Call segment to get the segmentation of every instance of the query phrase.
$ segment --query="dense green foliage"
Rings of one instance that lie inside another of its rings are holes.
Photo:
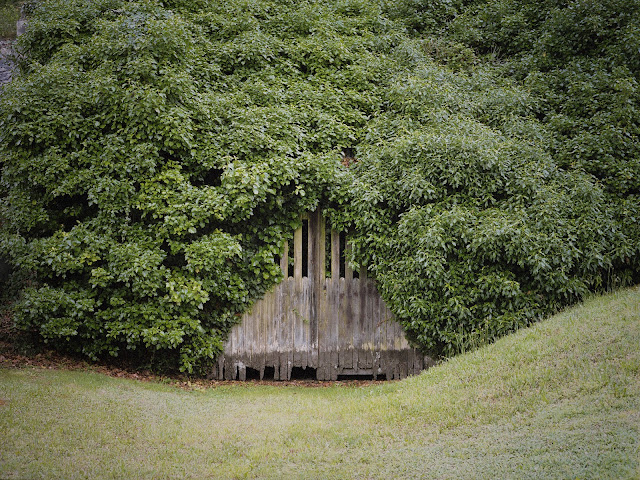
[[[639,270],[638,66],[625,52],[637,34],[632,19],[639,9],[633,1],[613,24],[619,4],[602,4],[597,46],[583,47],[585,32],[576,28],[574,41],[560,41],[577,22],[575,15],[594,13],[584,1],[562,7],[537,4],[438,2],[355,0],[304,2],[291,0],[210,2],[204,1],[45,0],[34,5],[29,31],[21,38],[21,75],[0,94],[2,253],[34,278],[16,306],[16,324],[55,345],[94,357],[130,350],[188,371],[203,370],[219,351],[230,327],[253,300],[281,278],[276,256],[303,210],[328,207],[334,225],[352,230],[354,263],[369,267],[383,296],[412,339],[432,354],[451,354],[522,326],[592,290],[633,281]],[[350,169],[340,165],[340,151],[355,148],[358,160]]]
[[[552,0],[543,2],[503,0],[496,2],[479,3],[464,11],[449,27],[454,37],[480,52],[495,55],[503,62],[503,72],[515,78],[540,99],[536,114],[552,133],[548,147],[558,165],[566,169],[585,171],[594,177],[614,206],[614,213],[628,235],[632,257],[636,259],[633,267],[637,272],[640,225],[640,54],[640,26],[637,20],[640,13],[640,2],[636,0],[611,0],[600,2],[585,0],[562,2]]]
[[[507,0],[499,2],[478,2],[459,9],[454,19],[433,25],[422,20],[425,13],[416,8],[404,16],[405,25],[418,30],[411,54],[416,66],[391,85],[385,114],[371,124],[369,138],[361,144],[349,208],[340,212],[344,223],[356,228],[354,256],[374,271],[385,299],[416,343],[433,352],[450,354],[493,339],[581,297],[588,290],[612,287],[638,281],[640,242],[640,102],[638,57],[640,1],[527,2]],[[430,60],[449,68],[438,69]]]
[[[465,94],[464,85],[468,82],[479,88],[481,71],[465,79],[423,66],[408,78],[401,78],[389,94],[393,100],[386,116],[375,123],[371,144],[362,144],[349,207],[341,213],[356,230],[354,251],[357,258],[370,266],[392,311],[401,318],[409,334],[430,351],[451,353],[489,339],[494,339],[562,305],[577,299],[590,288],[601,286],[603,272],[611,266],[612,255],[626,255],[625,238],[609,214],[602,192],[583,174],[562,172],[548,153],[531,139],[537,134],[543,139],[544,132],[538,122],[516,115],[524,100],[520,93],[490,86],[482,93]],[[491,109],[506,112],[507,116],[492,127],[481,121]]]
[[[4,248],[17,266],[35,273],[36,283],[26,291],[15,313],[19,327],[34,330],[54,346],[73,348],[93,357],[105,354],[117,355],[122,348],[179,355],[182,369],[201,368],[220,351],[223,339],[239,313],[282,276],[275,258],[304,210],[315,208],[321,196],[328,192],[340,158],[331,149],[356,143],[367,119],[378,107],[374,81],[386,75],[391,63],[376,55],[390,49],[392,34],[376,12],[349,20],[350,25],[333,25],[335,9],[292,8],[287,15],[266,3],[216,4],[205,10],[177,13],[154,2],[93,1],[51,1],[40,3],[20,44],[26,56],[22,76],[5,91],[2,101],[4,159],[3,186]],[[270,31],[289,34],[290,42],[277,38]],[[377,33],[389,34],[388,40],[377,39]]]

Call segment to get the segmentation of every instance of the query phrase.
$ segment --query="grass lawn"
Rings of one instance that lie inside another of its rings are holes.
[[[640,291],[638,287],[597,298],[474,352],[453,359],[416,377],[380,386],[356,387],[333,386],[325,388],[279,387],[242,384],[188,392],[162,384],[119,379],[88,372],[29,368],[0,370],[0,478],[302,478],[306,479],[395,478],[501,478],[640,479]]]

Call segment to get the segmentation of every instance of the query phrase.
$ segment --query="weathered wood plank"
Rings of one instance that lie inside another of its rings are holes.
[[[281,351],[284,342],[282,328],[281,328],[284,323],[284,310],[285,312],[284,297],[288,278],[286,275],[282,282],[276,287],[276,295],[277,301],[276,306],[277,310],[277,314],[274,321],[274,327],[275,343],[273,348],[274,366],[274,379],[278,380],[282,380],[281,375]]]
[[[348,343],[347,347],[350,352],[348,362],[344,367],[357,369],[358,363],[357,345],[360,340],[359,317],[360,319],[360,288],[359,279],[352,279],[346,283],[348,287],[346,301],[348,305],[347,311],[348,317],[347,321],[349,326]]]
[[[276,353],[277,347],[276,337],[277,333],[278,313],[278,308],[280,299],[276,292],[279,286],[276,286],[271,294],[270,308],[268,314],[268,330],[267,337],[265,340],[266,348],[266,361],[265,365],[273,368],[274,372],[273,376],[268,379],[278,379],[278,374],[279,364]]]
[[[353,328],[352,339],[352,345],[353,353],[352,364],[354,369],[358,369],[360,353],[363,347],[363,335],[360,323],[366,307],[363,303],[362,283],[361,279],[358,278],[351,281],[352,286],[351,297],[349,300],[351,302],[353,318],[352,323]]]
[[[288,279],[287,306],[285,321],[283,326],[285,334],[285,342],[283,346],[286,357],[285,366],[286,364],[286,380],[290,380],[293,366],[294,338],[294,314],[292,311],[292,306],[294,305],[295,297],[295,277]]]
[[[351,244],[347,241],[345,248],[344,259],[345,257],[345,278],[347,282],[350,282],[353,278],[353,270],[349,263],[349,261],[351,250]]]
[[[288,380],[287,370],[288,372],[288,352],[290,349],[288,332],[290,328],[288,313],[290,305],[289,287],[294,278],[287,278],[280,284],[281,298],[281,322],[278,328],[279,368],[279,380]]]
[[[409,362],[411,358],[411,350],[408,348],[399,351],[399,378],[402,379],[407,377],[408,373],[408,368]]]
[[[371,344],[375,345],[376,335],[376,329],[381,322],[380,309],[380,298],[376,293],[374,281],[370,279],[367,282],[367,294],[372,305],[371,310],[371,319],[366,325],[366,334]],[[374,349],[371,350],[371,355],[366,356],[366,368],[373,368],[376,354],[379,350]],[[382,349],[384,345],[380,344],[380,349]]]
[[[356,323],[359,334],[358,335],[358,343],[354,346],[359,350],[358,355],[357,363],[354,367],[364,371],[367,367],[367,352],[375,348],[371,333],[367,332],[370,323],[372,322],[371,302],[367,290],[367,282],[360,279],[359,283],[360,295],[360,308],[361,314]]]
[[[260,333],[260,337],[256,339],[256,342],[259,347],[259,376],[260,380],[263,380],[264,376],[267,358],[268,339],[271,305],[273,297],[268,295],[261,304]]]
[[[251,363],[255,365],[259,365],[261,360],[261,354],[264,350],[264,346],[262,338],[263,331],[264,317],[263,318],[264,313],[265,301],[261,301],[256,303],[255,314],[256,316],[251,341]]]
[[[330,362],[330,380],[333,381],[337,380],[339,371],[339,364],[338,351],[331,351],[330,354],[331,361]]]
[[[237,367],[236,363],[238,358],[244,353],[240,345],[241,340],[244,344],[245,319],[250,315],[247,314],[243,315],[241,323],[234,326],[232,330],[231,341],[231,355],[225,362],[225,380],[233,380],[237,378]]]
[[[295,351],[297,354],[297,362],[294,361],[294,365],[299,367],[306,368],[308,364],[309,338],[310,338],[309,301],[310,282],[308,277],[301,278],[300,291],[298,299],[298,307],[296,313],[296,325],[297,331]]]
[[[335,364],[340,360],[332,357],[332,353],[339,356],[339,318],[340,312],[339,308],[340,280],[338,272],[334,275],[333,271],[328,290],[328,318],[326,342],[325,347],[327,353],[325,357],[326,367],[327,371],[326,376],[327,380],[335,379]],[[333,262],[333,248],[332,250],[332,264]]]
[[[324,263],[325,257],[325,223],[319,208],[309,216],[309,277],[311,281],[310,302],[310,331],[308,361],[309,368],[318,368],[318,350],[319,308],[321,300],[322,290],[325,274],[325,267]]]
[[[302,228],[297,228],[294,233],[294,250],[293,254],[294,258],[294,278],[302,278]]]
[[[338,309],[339,313],[336,319],[338,331],[338,353],[340,369],[347,368],[351,369],[353,357],[352,353],[353,327],[350,323],[352,319],[349,310],[349,303],[347,299],[349,296],[349,284],[345,278],[341,278],[339,290]]]
[[[285,240],[283,247],[283,252],[280,259],[280,266],[282,274],[285,279],[288,277],[288,263],[289,259],[288,255],[289,251],[289,242]]]
[[[244,330],[244,335],[241,335],[242,339],[239,338],[239,342],[243,342],[242,348],[245,353],[245,358],[248,364],[255,366],[258,362],[257,356],[258,354],[258,339],[260,331],[260,320],[261,322],[260,314],[262,302],[257,302],[257,304],[253,306],[251,314],[252,319]]]
[[[224,350],[211,373],[213,377],[229,379],[245,379],[248,368],[258,370],[260,378],[264,377],[266,367],[274,367],[274,379],[290,379],[292,367],[316,368],[317,379],[334,380],[341,374],[358,375],[384,373],[389,379],[401,378],[419,371],[426,365],[422,355],[408,345],[402,328],[392,317],[364,267],[360,267],[359,278],[354,278],[351,268],[346,264],[344,278],[340,278],[340,240],[338,232],[331,231],[331,278],[325,278],[325,222],[319,211],[307,215],[308,242],[304,245],[302,228],[295,231],[292,244],[284,243],[280,260],[280,267],[285,279],[253,307],[232,330]],[[289,247],[292,247],[294,275],[288,278]],[[302,261],[303,248],[308,260],[306,270]]]
[[[340,247],[339,232],[332,229],[331,232],[331,278],[336,279],[340,277]]]
[[[317,350],[318,351],[316,377],[317,380],[325,380],[328,371],[326,368],[327,362],[325,359],[325,352],[327,348],[328,340],[328,326],[329,322],[327,310],[328,297],[327,296],[327,286],[328,278],[321,281],[322,287],[317,293],[318,297],[318,327]]]

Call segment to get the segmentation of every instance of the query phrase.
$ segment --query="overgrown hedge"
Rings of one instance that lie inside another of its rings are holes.
[[[483,344],[529,323],[581,297],[590,290],[615,286],[632,280],[624,270],[614,270],[614,265],[636,254],[602,189],[586,173],[561,170],[544,145],[550,134],[529,112],[532,106],[527,94],[495,76],[493,69],[477,69],[466,75],[443,72],[423,57],[414,71],[400,78],[390,87],[388,111],[370,126],[370,139],[359,146],[359,162],[352,172],[353,182],[348,188],[349,202],[335,213],[344,225],[355,229],[354,257],[372,269],[384,298],[411,338],[430,353],[450,355]]]
[[[414,1],[345,0],[333,2],[265,1],[43,0],[35,5],[27,33],[21,39],[21,75],[0,93],[2,253],[33,278],[15,308],[16,325],[58,347],[95,357],[135,352],[140,360],[202,373],[219,352],[229,329],[249,305],[281,277],[276,257],[303,210],[327,207],[333,223],[352,230],[354,263],[368,266],[389,306],[416,344],[432,354],[451,354],[493,339],[580,298],[587,291],[637,281],[640,235],[635,215],[639,210],[637,169],[637,68],[620,62],[597,70],[610,50],[586,52],[601,88],[596,107],[571,95],[558,70],[531,63],[541,36],[541,4],[528,4],[532,35],[495,58],[508,23],[481,23],[482,12],[493,16],[494,4],[441,2],[428,7]],[[340,164],[340,151],[355,148],[358,161],[348,169]],[[504,1],[501,8],[518,16],[517,5]],[[565,65],[570,53],[558,56],[557,65]]]

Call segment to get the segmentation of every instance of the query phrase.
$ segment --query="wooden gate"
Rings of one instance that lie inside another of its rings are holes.
[[[428,366],[430,360],[408,344],[401,326],[396,322],[377,292],[374,281],[367,278],[365,269],[354,273],[344,259],[344,251],[349,248],[343,235],[332,230],[329,237],[330,251],[326,251],[325,221],[318,211],[303,217],[303,226],[295,231],[293,243],[293,266],[289,265],[289,244],[285,244],[281,264],[284,280],[253,306],[252,310],[244,315],[242,321],[232,329],[223,353],[219,358],[212,374],[213,378],[230,380],[251,378],[285,380],[302,373],[307,379],[314,371],[317,380],[332,380],[365,375],[374,378],[399,379],[419,372]]]

